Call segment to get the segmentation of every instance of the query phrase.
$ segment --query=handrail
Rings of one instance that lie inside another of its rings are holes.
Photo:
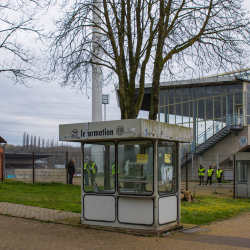
[[[219,120],[215,121],[214,124],[209,127],[204,131],[196,138],[197,143],[196,145],[195,140],[191,143],[186,145],[181,148],[181,158],[185,157],[184,156],[184,152],[191,152],[191,154],[193,154],[195,150],[196,147],[203,143],[206,143],[207,140],[216,134],[217,136],[219,132],[219,131],[226,127],[229,129],[232,128],[239,128],[243,127],[243,115],[235,113],[233,114],[228,114],[223,117]]]

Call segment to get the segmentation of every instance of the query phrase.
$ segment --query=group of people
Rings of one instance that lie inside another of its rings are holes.
[[[93,186],[95,181],[95,177],[98,170],[98,168],[95,162],[90,158],[89,158],[87,162],[84,165],[84,174],[85,184],[83,185],[88,186],[89,186],[89,176],[91,180],[91,185]]]
[[[212,185],[212,179],[214,172],[214,170],[210,164],[208,171],[207,169],[207,179],[206,186],[210,180],[210,185]],[[200,186],[202,182],[204,186],[204,181],[205,169],[201,164],[200,167],[198,170],[200,182],[201,183],[199,184]],[[220,167],[218,167],[218,170],[216,172],[216,176],[218,183],[221,183],[221,179],[223,174],[223,169],[222,171]]]
[[[98,170],[98,168],[95,162],[90,158],[89,158],[87,162],[84,165],[84,173],[85,185],[88,186],[89,186],[89,176],[91,180],[91,185],[94,185],[95,179],[96,174]],[[74,160],[73,158],[69,160],[68,167],[68,173],[69,179],[68,183],[69,185],[73,185],[73,177],[75,173],[75,167]]]

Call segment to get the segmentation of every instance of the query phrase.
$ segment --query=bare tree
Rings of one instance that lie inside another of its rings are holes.
[[[23,137],[23,147],[27,146],[26,145],[26,132],[24,132]]]
[[[24,83],[26,78],[37,79],[44,79],[41,73],[41,67],[38,68],[41,64],[35,52],[30,49],[30,42],[26,39],[32,37],[33,40],[39,40],[42,38],[41,33],[42,29],[36,27],[37,20],[36,19],[36,14],[40,11],[46,12],[46,5],[50,0],[0,0],[0,50],[1,54],[0,63],[0,74],[3,73],[13,78],[17,82]]]
[[[31,135],[30,142],[30,148],[33,149],[33,135]]]
[[[29,147],[29,134],[27,133],[26,146],[28,150]]]
[[[40,135],[39,137],[38,140],[38,145],[37,145],[39,149],[41,145]]]
[[[36,136],[34,136],[34,148],[35,150],[37,145],[35,144],[37,144],[36,140]]]
[[[76,0],[70,10],[66,12],[64,17],[56,22],[58,29],[51,35],[52,43],[50,48],[51,54],[51,68],[53,73],[63,76],[61,84],[63,86],[70,84],[74,87],[82,90],[88,84],[93,64],[103,66],[104,82],[118,81],[119,85],[118,90],[122,119],[137,117],[143,100],[145,83],[145,78],[152,82],[149,118],[155,120],[158,112],[158,103],[160,80],[165,79],[170,80],[180,75],[192,74],[196,71],[207,72],[213,69],[220,71],[243,66],[247,55],[246,47],[249,42],[249,16],[243,11],[242,0],[157,0],[122,0],[118,1],[102,0],[100,9],[90,1]],[[93,61],[93,49],[96,45],[102,50],[102,56]],[[93,22],[92,12],[100,17],[97,22]],[[93,40],[95,32],[99,32],[101,39]],[[135,94],[135,84],[139,84],[139,94]]]

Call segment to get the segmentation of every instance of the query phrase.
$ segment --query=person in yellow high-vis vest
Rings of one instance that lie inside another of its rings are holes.
[[[86,161],[85,165],[84,163],[84,184],[85,186],[89,186],[89,181],[90,167],[89,161]]]
[[[214,170],[210,164],[208,171],[207,172],[207,179],[206,186],[210,180],[210,185],[212,185],[212,178],[214,171]]]
[[[114,188],[115,186],[115,162],[111,167],[111,171],[114,179]],[[117,169],[118,173],[119,175],[119,165]]]
[[[205,167],[204,169],[202,165],[200,165],[200,168],[198,170],[200,182],[199,186],[200,184],[201,186],[201,182],[202,182],[204,186],[204,179]]]
[[[95,162],[90,159],[89,158],[88,162],[85,163],[84,168],[85,181],[85,185],[89,185],[89,173],[90,175],[91,181],[91,185],[94,185],[95,179],[96,174],[98,170],[98,168]]]
[[[223,169],[222,171],[220,167],[218,167],[218,170],[216,172],[216,176],[218,183],[222,183],[221,180],[223,173]]]

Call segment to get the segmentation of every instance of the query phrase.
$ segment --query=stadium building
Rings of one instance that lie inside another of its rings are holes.
[[[186,155],[188,152],[188,180],[198,180],[198,167],[202,164],[207,170],[209,165],[212,165],[215,170],[219,167],[224,170],[224,175],[222,179],[232,181],[234,174],[234,161],[233,155],[250,152],[250,140],[249,136],[250,122],[250,68],[245,70],[232,72],[196,79],[168,82],[164,82],[160,84],[158,121],[164,122],[193,128],[193,137],[194,139],[192,143],[183,145],[181,152],[182,162],[182,179],[186,179]],[[238,194],[238,196],[245,196],[250,194],[250,184],[248,188],[248,182],[250,182],[250,157],[238,157],[238,159],[245,159],[235,162],[236,168],[236,183],[247,185],[243,195]],[[149,107],[151,95],[151,84],[146,84],[144,97],[141,110],[149,111]]]

